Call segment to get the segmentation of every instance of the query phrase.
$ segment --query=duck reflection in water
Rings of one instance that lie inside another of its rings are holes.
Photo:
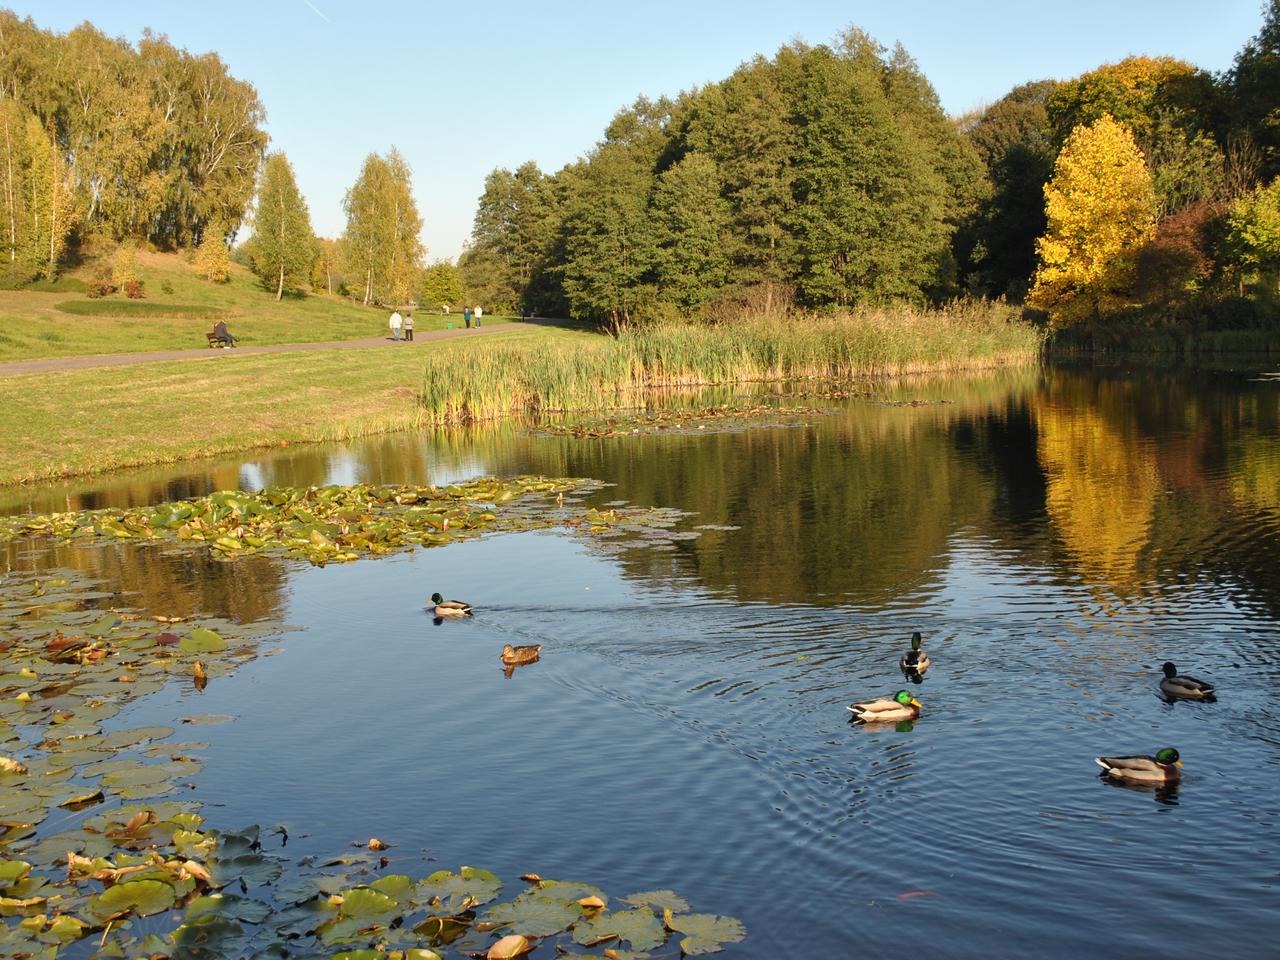
[[[1109,786],[1140,793],[1150,794],[1156,803],[1165,806],[1179,806],[1178,796],[1180,785],[1178,780],[1163,782],[1145,782],[1112,778],[1103,772],[1097,777],[1100,781]]]

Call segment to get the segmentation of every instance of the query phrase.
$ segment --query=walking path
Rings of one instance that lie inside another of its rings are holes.
[[[237,357],[286,352],[380,347],[413,348],[422,343],[456,337],[486,336],[518,328],[514,323],[504,323],[488,326],[416,332],[414,341],[396,344],[388,337],[322,342],[309,342],[239,347],[232,349],[191,349],[134,353],[42,358],[14,361],[0,362],[0,377],[37,373],[132,365],[162,361],[185,360],[230,360]],[[525,323],[545,323],[549,321],[529,320]]]

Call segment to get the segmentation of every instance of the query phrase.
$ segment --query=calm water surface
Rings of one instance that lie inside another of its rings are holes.
[[[1280,384],[1250,373],[1062,369],[903,385],[885,396],[929,402],[909,407],[854,400],[806,424],[710,434],[585,441],[532,436],[510,426],[456,437],[402,436],[25,492],[2,505],[11,512],[150,502],[240,485],[428,481],[531,472],[599,478],[614,485],[596,497],[693,511],[684,528],[715,525],[672,549],[638,549],[616,556],[562,535],[529,532],[322,570],[263,558],[231,565],[137,549],[9,548],[8,566],[76,565],[159,609],[284,619],[307,629],[203,691],[167,689],[123,711],[119,726],[164,723],[191,712],[236,714],[238,721],[197,731],[210,745],[196,794],[214,825],[288,824],[293,854],[330,855],[373,834],[394,842],[394,867],[414,872],[417,857],[598,883],[612,894],[672,886],[701,910],[741,916],[749,932],[734,956],[836,956],[924,949],[939,956],[1200,956],[1214,948],[1242,957],[1273,956],[1280,930],[1280,624]],[[936,664],[916,689],[925,713],[910,731],[852,728],[844,705],[905,686],[895,662],[917,628]],[[1094,755],[1150,751],[1176,745],[1187,767],[1181,788],[1157,793],[1100,782]],[[1155,684],[1164,659],[1218,683],[1218,703],[1164,703]],[[475,620],[434,626],[421,607],[434,588],[477,604]],[[543,643],[543,660],[504,679],[496,657],[503,643]]]

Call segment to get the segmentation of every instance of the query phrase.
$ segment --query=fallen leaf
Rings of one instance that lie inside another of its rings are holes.
[[[385,850],[390,848],[390,844],[388,844],[375,837],[369,840],[367,845],[370,850],[375,852]]]
[[[16,760],[4,756],[0,756],[0,770],[8,773],[25,774],[28,772],[28,768],[24,765]]]
[[[99,802],[105,798],[102,790],[98,790],[90,793],[74,797],[59,803],[59,807],[70,809]]]
[[[521,880],[531,883],[540,883],[542,879],[541,876],[535,873],[528,873],[520,877]]]
[[[502,938],[492,945],[486,955],[487,960],[513,960],[532,950],[532,945],[526,937],[519,935],[509,935]]]
[[[897,895],[897,899],[904,900],[922,897],[930,897],[935,895],[932,891],[920,890],[913,890],[901,893]]]
[[[596,896],[589,896],[577,900],[578,904],[585,909],[601,909],[605,907],[605,902],[600,898]]]

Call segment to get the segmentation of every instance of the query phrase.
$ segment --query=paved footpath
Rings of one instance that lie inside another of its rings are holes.
[[[133,353],[42,358],[4,362],[0,362],[0,377],[38,373],[133,365],[161,361],[209,360],[226,361],[245,356],[290,352],[381,347],[407,349],[436,340],[497,334],[519,328],[517,324],[504,323],[476,328],[458,328],[451,330],[415,331],[415,341],[396,343],[387,337],[325,342],[310,342],[238,347],[232,349],[210,348]],[[534,319],[525,323],[540,323]]]

